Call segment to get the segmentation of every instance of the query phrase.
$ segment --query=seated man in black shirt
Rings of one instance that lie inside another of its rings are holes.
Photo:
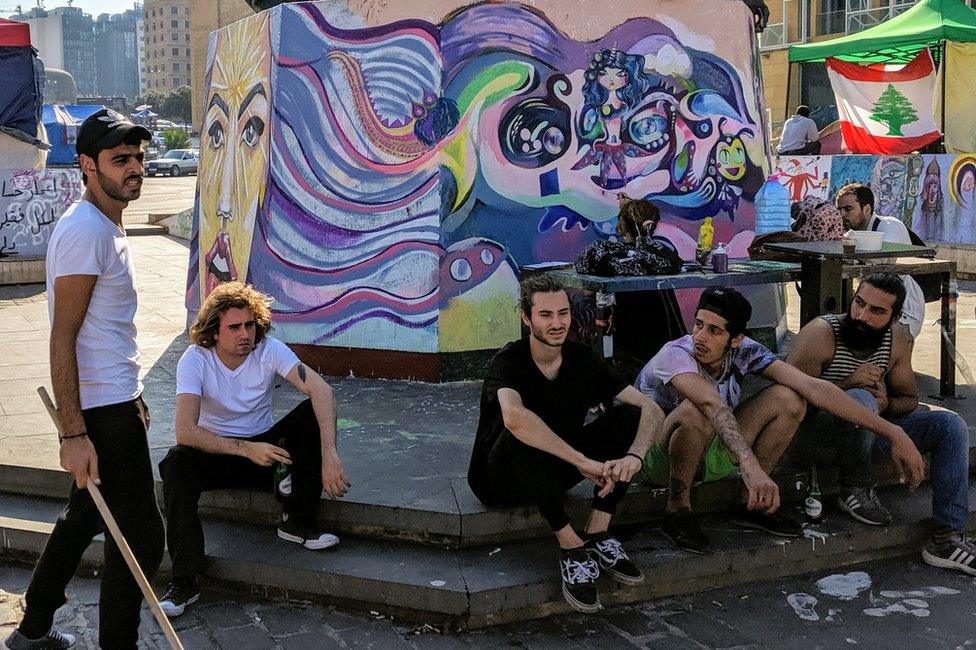
[[[570,302],[564,289],[554,278],[544,275],[523,279],[520,288],[521,321],[531,330],[528,339],[508,343],[492,358],[483,387],[479,423],[468,475],[469,485],[476,496],[489,507],[535,504],[551,527],[561,549],[562,592],[568,603],[579,611],[591,613],[601,609],[595,583],[601,569],[622,583],[638,584],[644,576],[608,531],[610,520],[650,446],[660,440],[664,415],[652,400],[611,375],[605,363],[585,345],[565,340],[570,326]],[[572,527],[564,505],[566,492],[585,478],[595,484],[592,510],[582,538]],[[622,403],[584,427],[589,409],[614,398]]]

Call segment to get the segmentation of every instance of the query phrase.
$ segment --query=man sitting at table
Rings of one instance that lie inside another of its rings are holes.
[[[859,183],[851,183],[842,187],[837,193],[836,203],[846,229],[882,232],[882,241],[893,243],[912,245],[912,239],[907,227],[897,218],[874,214],[875,201],[873,192],[870,187]],[[923,292],[917,283],[909,276],[902,276],[906,291],[906,299],[899,321],[908,329],[913,341],[918,335],[925,318],[925,302]]]
[[[710,552],[710,543],[690,505],[690,488],[697,472],[706,481],[733,475],[737,463],[744,483],[739,502],[731,516],[734,524],[785,537],[797,537],[803,534],[799,524],[781,512],[778,485],[768,476],[789,444],[803,418],[807,402],[887,437],[905,436],[900,428],[878,416],[829,382],[810,376],[779,360],[768,348],[744,335],[753,309],[747,300],[734,288],[718,287],[704,290],[696,311],[692,334],[666,344],[641,372],[635,385],[665,410],[664,441],[650,449],[638,478],[670,487],[662,533],[680,548],[697,553]],[[742,378],[748,374],[759,374],[775,383],[740,403]]]
[[[837,504],[854,519],[870,525],[886,526],[893,519],[877,497],[871,477],[871,463],[874,452],[890,455],[913,489],[923,479],[924,465],[918,450],[931,453],[932,505],[935,526],[929,542],[922,547],[922,560],[933,566],[955,569],[976,576],[976,545],[964,535],[968,516],[969,437],[967,425],[959,415],[947,410],[919,410],[907,331],[895,326],[907,293],[899,276],[881,273],[863,278],[845,315],[827,314],[804,325],[792,344],[787,362],[809,375],[827,380],[865,407],[893,422],[890,432],[860,428],[812,408],[804,422],[790,458],[801,460],[814,454],[814,448],[836,448],[842,488]]]
[[[571,321],[569,299],[561,283],[548,275],[537,275],[521,280],[519,301],[522,323],[529,329],[529,337],[504,345],[490,361],[482,392],[479,421],[467,479],[473,493],[487,506],[535,505],[552,530],[559,545],[563,596],[576,610],[591,614],[601,609],[595,582],[602,570],[624,584],[640,584],[645,576],[630,559],[618,540],[607,532],[610,521],[652,441],[659,435],[663,416],[659,408],[637,390],[611,375],[605,363],[584,344],[566,340]],[[585,479],[595,484],[591,513],[582,536],[575,531],[565,508],[566,491]],[[590,409],[615,399],[622,402],[589,423],[585,423]]]

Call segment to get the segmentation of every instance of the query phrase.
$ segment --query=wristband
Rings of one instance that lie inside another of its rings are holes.
[[[629,452],[624,455],[626,456],[630,456],[636,458],[643,466],[644,459],[635,453]]]
[[[79,432],[81,433],[70,435],[64,436],[60,435],[58,436],[59,444],[67,440],[79,438],[83,437],[87,437],[87,432]]]

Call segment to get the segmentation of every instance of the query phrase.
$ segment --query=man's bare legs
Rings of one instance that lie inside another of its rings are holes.
[[[690,400],[685,400],[667,416],[664,426],[666,435],[670,475],[666,512],[671,513],[684,509],[690,509],[690,489],[703,457],[715,434],[712,425]]]
[[[743,439],[750,445],[762,469],[769,474],[786,450],[806,412],[806,404],[804,399],[792,389],[782,385],[775,384],[768,387],[739,405],[735,412],[736,419]],[[740,497],[744,503],[748,498],[744,486]]]

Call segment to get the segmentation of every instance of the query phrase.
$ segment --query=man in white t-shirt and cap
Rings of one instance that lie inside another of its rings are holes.
[[[877,231],[882,233],[882,241],[887,242],[912,245],[912,238],[907,228],[898,218],[874,214],[875,199],[871,188],[861,183],[850,183],[840,188],[835,199],[846,229],[855,230]],[[918,336],[925,318],[925,302],[923,293],[919,285],[909,276],[900,276],[905,284],[906,296],[900,321],[908,330],[913,341]]]
[[[811,109],[803,104],[796,108],[796,113],[785,122],[777,149],[778,155],[816,155],[820,153],[821,148],[819,131],[814,121],[809,117]]]
[[[94,536],[103,532],[103,521],[85,486],[90,481],[98,486],[145,575],[150,579],[160,564],[163,550],[163,526],[155,500],[147,437],[149,419],[138,374],[135,318],[137,302],[132,259],[122,221],[122,211],[140,195],[143,178],[143,148],[151,133],[108,108],[88,116],[77,133],[76,148],[86,190],[81,200],[68,208],[53,229],[46,256],[48,310],[51,323],[50,346],[51,379],[60,419],[60,463],[74,478],[67,506],[56,522],[27,589],[24,619],[4,644],[12,650],[69,648],[76,639],[53,628],[54,612],[66,603],[65,588]],[[105,535],[99,605],[99,645],[104,648],[136,648],[142,593],[111,536]]]
[[[168,616],[177,616],[199,598],[198,579],[205,567],[203,530],[198,514],[198,500],[204,491],[233,488],[275,490],[283,495],[283,514],[277,529],[278,538],[318,551],[338,544],[338,537],[322,531],[316,519],[322,493],[332,498],[343,497],[350,486],[336,449],[336,409],[332,388],[315,372],[303,364],[284,343],[267,335],[271,327],[270,298],[249,286],[236,281],[219,285],[207,296],[190,331],[191,343],[177,365],[176,444],[160,463],[167,528],[167,541],[173,568],[173,582],[159,603]],[[272,416],[272,394],[277,375],[283,377],[308,397],[276,423]],[[290,471],[290,485],[282,486],[276,476],[276,468],[283,465]]]

